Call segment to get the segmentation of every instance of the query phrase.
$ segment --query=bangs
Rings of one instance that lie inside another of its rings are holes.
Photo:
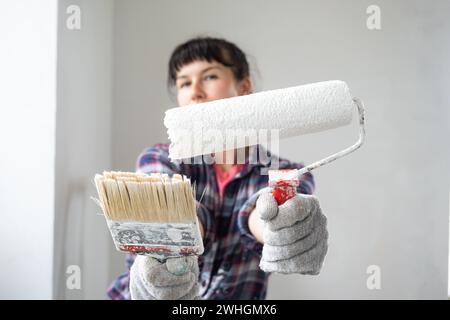
[[[171,86],[175,84],[178,71],[185,65],[189,64],[195,61],[205,61],[212,62],[214,61],[222,64],[227,67],[231,68],[237,80],[241,80],[245,76],[245,72],[242,72],[241,68],[235,68],[236,64],[233,64],[233,61],[241,62],[247,70],[246,74],[248,75],[248,65],[244,54],[234,45],[222,39],[208,38],[196,38],[180,45],[175,49],[170,59],[169,64],[168,84]]]

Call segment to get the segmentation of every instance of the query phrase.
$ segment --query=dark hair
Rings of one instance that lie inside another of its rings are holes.
[[[168,68],[168,86],[171,87],[175,85],[177,72],[185,65],[197,60],[205,60],[209,62],[215,61],[231,69],[236,80],[239,81],[249,77],[249,66],[246,56],[242,50],[238,48],[235,44],[220,38],[202,37],[198,37],[190,40],[177,46],[170,57]]]

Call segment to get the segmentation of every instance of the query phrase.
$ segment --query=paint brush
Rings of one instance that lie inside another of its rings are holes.
[[[195,190],[186,176],[175,174],[170,178],[167,174],[153,173],[149,175],[142,173],[118,172],[103,172],[103,175],[97,174],[94,179],[99,199],[95,199],[103,212],[117,250],[151,256],[161,261],[171,257],[202,254],[204,249],[199,226],[199,222],[196,213]]]

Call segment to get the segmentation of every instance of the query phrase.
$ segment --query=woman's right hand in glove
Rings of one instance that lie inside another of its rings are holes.
[[[171,258],[162,263],[156,259],[148,256],[138,255],[135,260],[130,271],[130,289],[131,299],[136,300],[187,300],[198,299],[198,279],[199,273],[198,260],[198,256],[191,256]]]

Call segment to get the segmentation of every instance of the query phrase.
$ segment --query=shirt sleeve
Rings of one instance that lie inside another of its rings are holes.
[[[203,243],[204,249],[204,253],[202,254],[207,254],[211,248],[215,238],[215,232],[214,221],[213,216],[212,216],[210,211],[202,204],[198,202],[197,203],[197,215],[201,224],[202,224],[204,231]]]
[[[147,173],[145,174],[156,173],[165,173],[170,176],[176,173],[180,173],[181,169],[178,163],[171,162],[169,158],[168,145],[164,144],[156,144],[152,147],[148,148],[141,153],[138,157],[136,163],[136,172]]]
[[[135,259],[135,254],[129,253],[126,257],[126,263],[127,271],[122,274],[115,280],[112,283],[108,289],[107,292],[108,297],[112,300],[130,300],[131,298],[129,289],[130,269]]]
[[[241,234],[241,238],[242,242],[247,250],[261,257],[262,253],[262,249],[263,245],[259,243],[251,232],[248,223],[249,217],[256,205],[256,202],[259,196],[256,193],[248,199],[241,208],[238,214],[238,228]]]
[[[262,249],[263,245],[259,243],[251,232],[249,228],[248,222],[251,212],[255,209],[257,200],[260,197],[255,193],[249,198],[247,200],[241,208],[238,214],[238,227],[241,234],[241,239],[248,250],[260,256],[262,255]],[[297,193],[306,194],[311,194],[314,192],[315,184],[313,175],[309,172],[300,177],[299,185],[297,188]],[[287,160],[282,160],[280,163],[280,169],[300,169],[304,167],[304,165],[300,163],[291,162]],[[267,186],[267,182],[258,186],[257,191]]]

